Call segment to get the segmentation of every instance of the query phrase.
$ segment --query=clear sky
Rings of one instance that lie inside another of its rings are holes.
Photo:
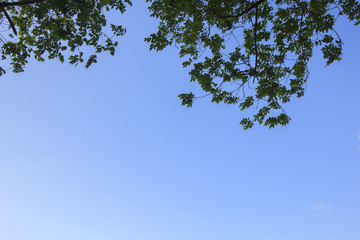
[[[309,66],[310,74],[305,97],[293,100],[285,108],[292,118],[290,125],[269,130],[258,126],[244,132],[239,124],[244,115],[237,107],[213,104],[207,99],[197,100],[192,108],[182,107],[177,94],[190,91],[196,92],[198,88],[195,83],[189,83],[188,69],[183,69],[174,47],[161,52],[150,52],[142,39],[155,30],[156,21],[149,19],[144,1],[134,1],[134,6],[128,10],[127,15],[115,18],[128,28],[127,34],[119,40],[116,56],[100,55],[98,62],[89,69],[48,61],[44,63],[30,62],[23,74],[8,73],[0,79],[0,240],[245,240],[360,240],[360,113],[359,48],[360,30],[345,22],[338,23],[338,31],[345,42],[343,60],[327,68],[321,54],[317,50]]]

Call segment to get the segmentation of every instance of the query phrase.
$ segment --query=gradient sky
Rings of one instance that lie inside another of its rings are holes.
[[[197,100],[191,109],[181,106],[177,94],[200,89],[193,83],[189,83],[188,69],[183,69],[175,47],[161,52],[150,52],[142,39],[155,30],[156,20],[150,20],[145,4],[140,0],[123,16],[115,18],[128,28],[126,36],[120,39],[116,56],[100,55],[97,63],[89,69],[48,61],[44,63],[30,62],[23,74],[8,73],[0,78],[0,239],[7,240],[253,240],[360,240],[360,114],[359,47],[360,31],[347,22],[340,22],[336,28],[345,42],[343,60],[327,67],[318,49],[309,66],[310,74],[305,97],[293,100],[284,108],[293,119],[287,127],[278,127],[271,130],[257,126],[245,132],[239,124],[245,113],[239,112],[238,107],[212,104],[208,99]]]

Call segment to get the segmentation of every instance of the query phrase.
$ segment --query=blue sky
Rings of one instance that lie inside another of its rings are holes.
[[[126,36],[120,39],[116,56],[100,55],[98,63],[87,69],[49,61],[44,63],[30,62],[23,74],[8,73],[0,79],[0,240],[93,240],[97,239],[118,240],[214,240],[225,239],[270,240],[336,239],[360,240],[360,114],[359,48],[360,31],[346,22],[338,23],[338,31],[345,42],[343,60],[327,68],[318,50],[309,65],[310,75],[305,97],[293,100],[285,108],[292,118],[290,125],[269,130],[261,126],[244,132],[239,123],[244,114],[237,107],[212,104],[208,99],[199,100],[189,109],[181,106],[178,94],[199,89],[194,83],[189,83],[188,70],[182,67],[175,48],[169,48],[162,52],[150,52],[142,39],[155,30],[156,20],[149,20],[145,4],[138,2],[125,15],[117,18],[128,28]]]

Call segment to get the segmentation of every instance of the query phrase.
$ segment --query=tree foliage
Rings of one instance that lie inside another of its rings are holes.
[[[125,29],[120,25],[110,24],[110,36],[104,32],[107,22],[104,12],[113,9],[123,13],[127,5],[131,5],[130,0],[20,0],[16,1],[0,2],[2,27],[8,26],[11,30],[7,36],[1,35],[0,40],[2,44],[0,50],[2,60],[8,60],[14,72],[22,72],[31,55],[38,61],[44,61],[45,58],[52,59],[57,59],[61,62],[67,61],[71,64],[77,64],[85,61],[85,66],[87,67],[96,62],[96,54],[101,52],[106,51],[113,55],[117,45],[116,41],[112,40],[112,36],[119,36],[125,34]],[[84,51],[86,45],[93,49],[93,53],[85,58]],[[5,69],[0,66],[0,74],[5,73]],[[67,54],[66,58],[63,54]]]
[[[190,80],[199,84],[206,94],[198,96],[192,93],[180,94],[182,104],[191,107],[195,99],[208,95],[214,103],[237,104],[240,110],[254,109],[256,113],[249,117],[243,118],[241,123],[245,129],[250,128],[256,123],[265,125],[271,128],[279,124],[285,125],[291,120],[282,107],[292,96],[303,97],[305,89],[305,85],[309,75],[307,65],[315,47],[320,47],[327,65],[335,61],[341,60],[343,42],[334,28],[336,19],[343,15],[356,25],[360,24],[360,3],[354,0],[226,0],[147,0],[151,16],[159,19],[158,31],[145,38],[151,49],[158,51],[174,44],[179,50],[179,56],[184,58],[183,66],[190,68]],[[56,58],[63,62],[67,59],[70,64],[77,64],[84,61],[84,47],[89,46],[95,52],[87,57],[85,66],[88,67],[96,61],[96,54],[105,51],[113,55],[117,42],[103,32],[107,25],[105,12],[113,9],[123,13],[127,5],[132,5],[130,0],[19,0],[0,2],[2,27],[7,20],[10,33],[6,38],[2,34],[1,58],[9,60],[14,72],[21,72],[31,55],[40,60]],[[110,32],[115,36],[123,35],[126,31],[122,26],[110,24]],[[0,67],[0,75],[6,72]]]
[[[150,49],[161,50],[172,44],[178,47],[180,57],[185,57],[184,67],[191,67],[190,73],[191,81],[197,82],[205,93],[211,97],[211,101],[216,103],[237,104],[242,111],[254,105],[256,112],[252,117],[244,118],[241,123],[245,129],[252,127],[255,122],[262,124],[271,128],[279,124],[284,126],[289,122],[290,118],[283,109],[283,104],[289,102],[293,95],[300,97],[304,95],[304,87],[308,77],[307,65],[313,53],[313,47],[320,46],[327,65],[341,59],[342,47],[343,42],[333,27],[338,16],[344,15],[357,26],[360,22],[360,3],[354,0],[275,0],[271,1],[263,0],[248,1],[228,0],[185,0],[181,1],[161,0],[148,0],[151,4],[151,16],[158,18],[160,22],[157,32],[148,37],[146,41],[150,43]],[[193,102],[197,97],[192,93],[179,95],[183,105],[192,106]]]

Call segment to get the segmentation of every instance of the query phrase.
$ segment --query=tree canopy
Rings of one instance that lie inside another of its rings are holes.
[[[241,123],[245,129],[250,128],[256,123],[265,125],[271,128],[279,124],[286,125],[290,119],[283,107],[293,96],[302,97],[309,74],[307,66],[315,47],[320,47],[327,65],[341,59],[343,43],[335,28],[335,22],[339,16],[344,16],[356,25],[360,24],[360,2],[353,0],[248,0],[243,1],[233,0],[178,0],[147,0],[151,17],[159,18],[159,24],[156,32],[145,38],[152,50],[160,51],[173,44],[179,49],[179,56],[184,58],[183,66],[190,68],[190,81],[197,82],[204,92],[202,96],[191,93],[179,94],[183,105],[190,107],[197,98],[208,96],[212,102],[238,105],[241,111],[252,107],[256,112],[253,116],[242,118]],[[112,9],[124,13],[127,6],[131,6],[131,0],[20,0],[0,2],[2,27],[8,30],[8,36],[1,35],[1,56],[3,61],[9,61],[14,72],[21,72],[31,56],[40,61],[56,58],[63,62],[67,60],[71,65],[85,62],[86,68],[95,62],[97,53],[108,51],[113,56],[117,43],[113,37],[125,35],[125,28],[113,23],[107,24],[105,12]],[[5,69],[0,67],[0,74],[5,73]]]
[[[1,56],[2,60],[8,60],[14,72],[22,72],[30,57],[32,56],[39,61],[44,61],[45,58],[52,59],[57,59],[61,62],[67,61],[71,64],[77,64],[85,61],[85,67],[89,67],[91,64],[96,62],[97,53],[107,51],[113,56],[118,43],[112,39],[115,36],[120,36],[125,34],[125,30],[121,25],[108,24],[104,12],[112,9],[124,13],[127,5],[131,5],[131,1],[127,0],[122,1],[120,0],[20,0],[18,1],[9,1],[0,3],[1,13],[1,27],[9,29],[8,36],[0,35],[1,44]],[[5,73],[5,69],[1,66],[0,74]],[[109,25],[110,29],[108,35],[105,29]],[[92,50],[93,54],[85,54]],[[84,47],[89,46],[91,49]],[[88,55],[87,58],[83,56]]]

